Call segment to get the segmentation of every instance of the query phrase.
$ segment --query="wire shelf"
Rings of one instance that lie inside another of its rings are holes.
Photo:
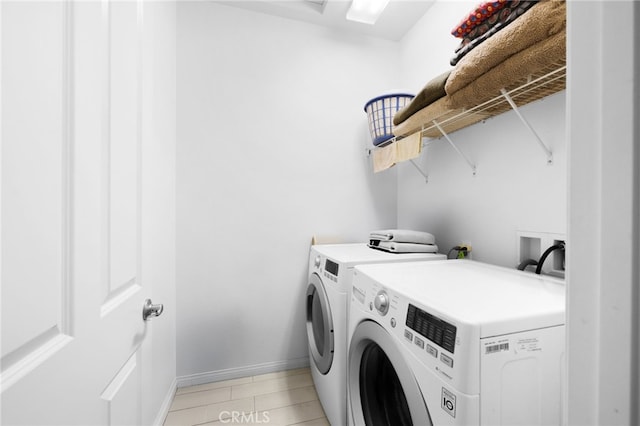
[[[443,136],[438,128],[438,124],[445,132],[450,133],[476,123],[506,112],[513,108],[502,93],[492,98],[470,108],[453,110],[437,118],[435,123],[424,123],[421,130],[423,137],[437,138]],[[503,89],[515,103],[519,107],[566,89],[566,64],[564,60],[548,67],[535,74],[519,80]]]
[[[450,137],[451,133],[479,122],[511,110],[515,112],[518,117],[533,135],[546,155],[548,164],[553,164],[553,156],[552,152],[521,113],[518,108],[566,89],[566,60],[563,59],[536,73],[516,81],[507,87],[501,89],[499,94],[486,100],[478,99],[479,104],[468,108],[455,109],[447,112],[428,122],[423,123],[421,127],[412,134],[419,132],[422,139],[422,145],[425,146],[426,138],[444,138],[468,164],[474,176],[476,175],[477,167],[455,144]],[[394,143],[403,137],[395,137],[378,146],[381,147]],[[428,181],[428,174],[421,170],[412,160],[413,164]]]

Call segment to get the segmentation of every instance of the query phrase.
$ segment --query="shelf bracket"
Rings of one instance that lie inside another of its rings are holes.
[[[547,159],[547,164],[551,165],[553,162],[553,156],[552,152],[545,144],[537,133],[529,123],[520,112],[518,107],[513,100],[509,95],[505,89],[501,89],[501,93],[510,105],[513,110],[522,122],[534,136],[542,149],[546,155]]]
[[[469,160],[464,154],[453,142],[445,131],[439,124],[436,120],[431,121],[435,126],[459,155],[463,158],[471,169],[474,176],[476,175],[476,165]]]
[[[410,160],[410,162],[416,169],[424,178],[425,179],[425,183],[428,183],[429,181],[428,174],[422,171],[419,166],[415,163],[413,159]]]

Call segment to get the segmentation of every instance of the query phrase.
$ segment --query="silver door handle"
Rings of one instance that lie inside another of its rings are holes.
[[[146,299],[143,308],[142,316],[145,321],[152,317],[156,317],[161,315],[163,311],[163,304],[152,304],[151,299]]]

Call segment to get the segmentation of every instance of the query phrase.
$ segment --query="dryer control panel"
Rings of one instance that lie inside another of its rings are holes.
[[[407,312],[406,322],[406,326],[410,328],[437,345],[453,354],[455,349],[456,335],[457,330],[455,326],[411,304],[409,304]]]

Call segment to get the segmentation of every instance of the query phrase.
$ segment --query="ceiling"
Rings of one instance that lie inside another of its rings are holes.
[[[350,5],[350,0],[212,0],[219,3],[254,11],[315,24],[395,41],[399,41],[427,11],[433,4],[435,0],[392,0],[374,26],[346,20],[345,16]]]

